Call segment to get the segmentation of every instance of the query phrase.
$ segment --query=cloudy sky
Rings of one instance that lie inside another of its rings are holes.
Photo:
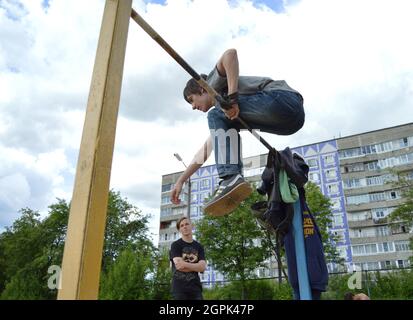
[[[241,75],[260,75],[285,80],[293,87],[301,91],[305,99],[306,123],[298,133],[286,138],[263,134],[277,148],[291,147],[411,122],[413,117],[413,44],[411,40],[413,1],[409,0],[273,0],[187,0],[149,1],[135,0],[133,6],[175,49],[198,73],[208,73],[225,49],[232,47],[238,49]],[[105,0],[0,0],[0,232],[17,218],[19,209],[28,207],[46,214],[48,206],[60,198],[70,200],[73,189],[74,177],[92,72]],[[161,178],[163,174],[181,171],[184,166],[172,156],[177,151],[187,163],[208,135],[206,115],[192,109],[182,98],[182,89],[188,79],[187,73],[131,20],[128,41],[111,179],[111,186],[144,212],[152,215],[151,228],[155,240],[158,232]],[[248,134],[242,133],[244,157],[265,153],[264,147]]]

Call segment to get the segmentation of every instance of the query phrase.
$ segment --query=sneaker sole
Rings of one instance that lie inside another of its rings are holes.
[[[227,194],[221,198],[212,203],[208,204],[204,209],[204,213],[213,216],[223,216],[228,214],[235,210],[243,200],[244,200],[251,194],[253,190],[249,183],[243,182],[237,186]]]

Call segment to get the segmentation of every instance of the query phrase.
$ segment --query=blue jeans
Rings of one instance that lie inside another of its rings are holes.
[[[261,91],[251,95],[240,95],[238,101],[240,112],[239,116],[252,128],[264,132],[282,135],[291,135],[298,131],[304,125],[305,115],[303,105],[303,99],[300,94],[293,92],[281,90],[274,90],[272,91]],[[241,150],[241,142],[239,131],[243,128],[239,121],[228,119],[220,108],[213,108],[208,113],[208,123],[211,134],[218,174],[222,178],[226,176],[241,173],[243,168]]]

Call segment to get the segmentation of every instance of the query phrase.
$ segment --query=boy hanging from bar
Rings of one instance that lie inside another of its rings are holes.
[[[302,94],[290,87],[284,80],[274,80],[268,77],[246,76],[239,76],[239,64],[236,49],[230,49],[225,51],[209,75],[201,75],[211,87],[226,99],[226,106],[223,106],[217,101],[192,78],[187,83],[183,91],[184,99],[191,105],[193,110],[198,110],[208,114],[208,123],[211,134],[196,155],[191,163],[177,181],[171,193],[171,200],[175,205],[180,203],[179,196],[185,181],[200,168],[210,155],[212,148],[214,149],[216,166],[220,179],[219,185],[212,198],[204,205],[204,212],[211,215],[225,215],[236,209],[238,205],[252,193],[252,188],[243,176],[243,168],[241,150],[241,142],[239,132],[243,127],[236,118],[240,117],[253,129],[280,135],[290,135],[296,133],[303,126],[305,119]]]

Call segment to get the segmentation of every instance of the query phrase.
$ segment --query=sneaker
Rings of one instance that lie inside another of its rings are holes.
[[[214,216],[222,216],[228,214],[237,208],[240,203],[244,200],[252,193],[252,189],[249,183],[239,174],[235,174],[221,181],[213,197],[210,201],[205,204],[204,209],[204,213]]]

